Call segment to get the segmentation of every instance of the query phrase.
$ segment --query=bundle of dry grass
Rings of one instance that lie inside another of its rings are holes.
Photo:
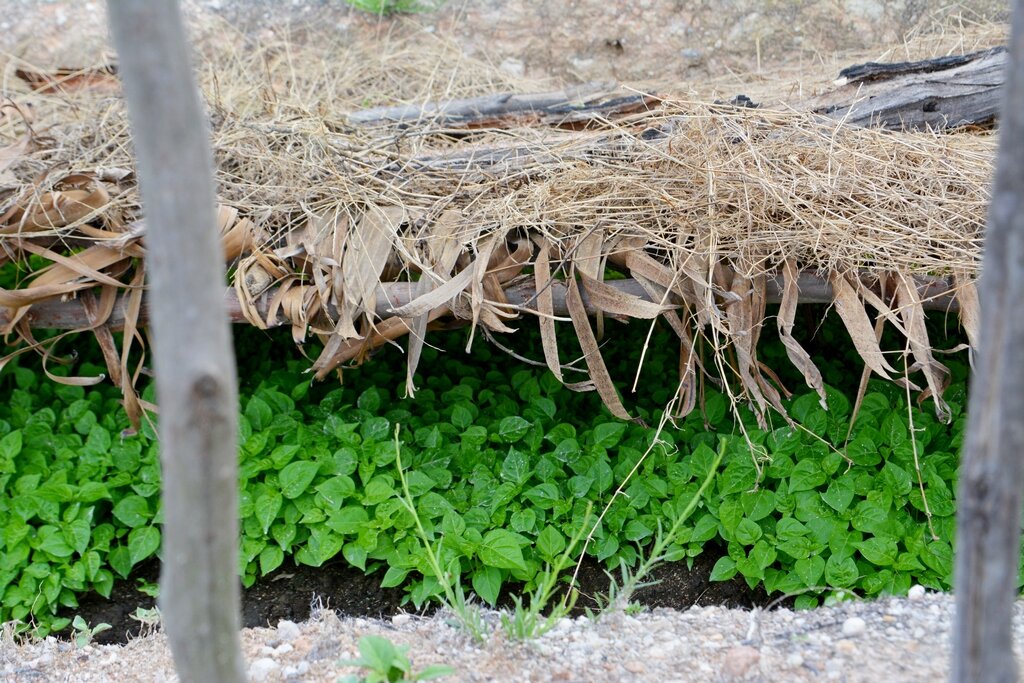
[[[978,332],[975,287],[995,145],[989,132],[893,133],[855,128],[794,110],[738,107],[666,97],[646,111],[609,118],[599,114],[569,128],[541,125],[477,129],[458,127],[436,110],[417,121],[363,126],[346,116],[364,107],[537,89],[543,84],[514,81],[442,43],[305,47],[286,42],[261,48],[223,39],[204,42],[200,72],[210,111],[221,201],[220,223],[241,317],[260,327],[290,323],[297,343],[315,334],[325,346],[312,365],[318,379],[369,356],[374,348],[407,335],[409,391],[427,329],[453,319],[493,332],[510,332],[527,315],[539,320],[546,366],[564,378],[554,326],[571,322],[583,348],[590,379],[567,386],[598,391],[613,414],[629,418],[597,349],[605,318],[665,319],[680,340],[679,411],[693,410],[704,375],[732,389],[760,415],[781,407],[785,390],[756,356],[769,295],[781,303],[776,320],[790,357],[825,401],[821,376],[791,334],[802,272],[827,279],[834,302],[868,368],[896,381],[903,375],[882,352],[868,309],[901,332],[941,416],[945,369],[934,359],[924,325],[922,278],[948,278],[971,340]],[[132,390],[142,362],[128,362],[142,342],[145,234],[133,177],[127,118],[114,76],[102,70],[41,76],[26,84],[10,77],[21,64],[3,64],[7,102],[0,113],[0,259],[26,265],[16,287],[0,290],[13,354],[44,347],[31,334],[40,312],[56,298],[81,300],[85,322],[48,317],[51,325],[95,332],[133,420],[144,408]],[[631,277],[639,289],[628,291],[607,281],[611,272]],[[517,303],[508,293],[518,285],[531,293]],[[118,349],[110,331],[117,326],[126,332]]]

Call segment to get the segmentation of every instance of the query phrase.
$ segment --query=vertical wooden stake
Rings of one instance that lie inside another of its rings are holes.
[[[978,362],[971,384],[968,430],[959,474],[957,548],[955,575],[956,612],[952,680],[958,683],[1010,683],[1018,680],[1012,644],[1012,612],[1017,593],[1024,448],[1024,315],[1020,312],[1024,301],[1024,1],[1015,0],[1008,72],[1000,121],[998,157],[993,197],[989,215],[980,290],[982,328]]]
[[[223,294],[226,284],[222,250],[216,228],[214,182],[206,121],[191,71],[191,57],[177,0],[109,0],[108,7],[132,128],[147,229],[144,240],[150,289],[149,301],[156,375],[163,486],[164,523],[160,607],[179,677],[185,683],[240,683],[245,680],[240,644],[240,591],[237,560],[239,531],[237,515],[237,392],[236,371]]]

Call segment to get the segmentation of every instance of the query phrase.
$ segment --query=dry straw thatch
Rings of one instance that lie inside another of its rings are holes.
[[[977,334],[977,301],[974,293],[995,145],[986,131],[895,133],[856,128],[786,107],[746,108],[715,104],[711,98],[665,98],[649,110],[568,127],[536,124],[466,130],[435,112],[412,124],[357,125],[346,114],[372,106],[544,89],[540,83],[518,82],[438,41],[351,45],[276,43],[258,47],[221,36],[205,40],[198,69],[210,112],[221,202],[220,222],[240,315],[259,328],[288,323],[297,343],[315,334],[325,345],[311,367],[319,379],[403,336],[408,337],[409,391],[427,329],[456,319],[488,332],[508,332],[535,316],[541,328],[545,363],[558,378],[564,377],[554,326],[572,324],[579,339],[590,379],[568,385],[577,390],[597,390],[612,413],[628,418],[597,347],[605,318],[664,319],[680,341],[680,379],[676,407],[682,414],[696,407],[703,378],[719,382],[762,414],[781,405],[784,390],[756,353],[769,295],[781,300],[775,320],[790,358],[825,401],[821,376],[792,334],[801,273],[818,275],[830,283],[834,302],[868,368],[883,377],[911,382],[881,350],[870,312],[903,333],[926,395],[941,396],[946,372],[934,358],[924,323],[922,278],[949,279],[963,324],[973,342]],[[11,60],[1,62],[5,102],[0,115],[0,259],[26,264],[17,287],[0,291],[12,354],[53,349],[32,335],[48,305],[75,297],[85,306],[79,323],[53,324],[95,333],[133,420],[145,407],[132,389],[141,369],[145,240],[132,166],[127,118],[115,77],[103,71],[56,72]],[[605,278],[612,272],[632,278],[633,290]],[[125,330],[119,346],[111,332]]]

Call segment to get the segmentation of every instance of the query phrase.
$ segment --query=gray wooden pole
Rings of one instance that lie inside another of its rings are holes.
[[[133,131],[140,188],[149,229],[145,238],[150,291],[149,302],[156,376],[163,485],[164,524],[160,608],[180,680],[187,683],[233,683],[245,680],[240,644],[240,590],[237,566],[239,528],[237,516],[237,388],[235,363],[223,295],[226,279],[214,214],[215,192],[206,121],[191,71],[191,56],[177,0],[108,0],[109,14]]]
[[[952,680],[958,683],[1009,683],[1017,681],[1017,665],[1013,654],[1012,621],[1018,574],[1024,445],[1024,317],[1019,311],[1024,295],[1024,0],[1015,0],[1009,62],[1002,112],[994,192],[989,214],[980,290],[982,333],[969,404],[969,419],[959,476],[957,550],[955,573],[956,612]]]

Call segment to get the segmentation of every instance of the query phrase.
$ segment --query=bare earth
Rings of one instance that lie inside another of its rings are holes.
[[[446,681],[932,681],[948,676],[953,597],[914,590],[909,598],[850,603],[798,613],[783,609],[763,613],[700,606],[684,612],[660,609],[635,616],[607,615],[598,620],[563,620],[551,633],[531,643],[513,643],[497,631],[485,644],[475,644],[441,615],[430,619],[400,615],[390,621],[340,620],[328,609],[306,623],[243,631],[245,653],[253,681],[331,681],[358,670],[337,663],[357,656],[358,637],[375,632],[407,646],[416,670],[432,663],[450,664],[457,672]],[[352,11],[340,0],[187,0],[184,5],[191,20],[217,13],[255,39],[266,32],[301,31],[306,24],[352,36],[431,32],[453,39],[467,55],[488,59],[512,75],[545,81],[575,82],[607,77],[628,81],[656,80],[699,89],[710,81],[738,91],[760,72],[845,66],[851,50],[873,59],[902,58],[892,47],[927,32],[940,34],[948,27],[1006,18],[1006,2],[993,0],[941,3],[931,0],[783,0],[766,4],[751,0],[581,0],[574,2],[527,0],[453,0],[437,12],[392,21]],[[7,638],[0,641],[0,681],[175,681],[165,638],[159,632],[122,646],[76,646],[55,641],[17,645]],[[41,66],[72,66],[108,52],[103,3],[65,0],[4,0],[0,21],[0,49]],[[1017,604],[1016,651],[1024,648],[1024,602]]]

